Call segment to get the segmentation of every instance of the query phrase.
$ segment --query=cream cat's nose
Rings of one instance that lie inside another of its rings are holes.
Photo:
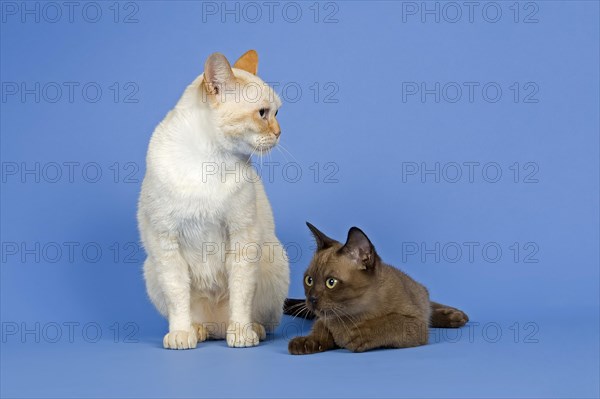
[[[277,120],[274,118],[271,119],[269,123],[269,127],[270,131],[276,136],[277,139],[279,137],[281,133],[281,129],[279,124]]]

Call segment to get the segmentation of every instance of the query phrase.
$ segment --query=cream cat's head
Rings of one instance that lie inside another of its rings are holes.
[[[279,124],[276,117],[282,102],[273,89],[257,76],[258,58],[256,51],[250,50],[237,60],[232,68],[225,56],[219,53],[212,54],[206,61],[202,84],[206,102],[212,111],[215,123],[220,135],[219,139],[224,147],[230,151],[245,154],[255,153],[260,154],[269,150],[277,144],[281,131]]]

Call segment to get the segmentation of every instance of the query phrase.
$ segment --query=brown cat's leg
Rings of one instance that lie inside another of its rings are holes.
[[[431,311],[430,326],[436,328],[456,328],[464,326],[469,320],[468,316],[460,310],[452,307],[434,302],[431,302]]]
[[[354,352],[362,352],[377,348],[403,348],[419,346],[427,344],[428,340],[428,327],[426,322],[413,317],[409,317],[397,314],[390,314],[382,317],[361,322],[352,328],[348,328],[344,336],[337,340],[338,344]],[[345,341],[343,346],[340,341]]]
[[[317,319],[314,324],[311,332],[308,336],[300,337],[296,337],[291,340],[288,345],[289,354],[298,355],[311,354],[325,351],[333,349],[337,347],[332,336],[331,332],[327,329],[322,321]]]

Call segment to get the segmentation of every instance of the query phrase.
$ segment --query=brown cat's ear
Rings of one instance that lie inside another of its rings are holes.
[[[358,268],[365,270],[372,269],[375,265],[377,256],[374,247],[364,232],[356,227],[352,227],[348,233],[347,241],[341,249],[345,253],[356,261],[361,266]]]
[[[233,67],[244,70],[255,75],[257,74],[258,64],[258,53],[254,50],[249,50],[240,57],[235,63]]]
[[[306,224],[312,233],[316,241],[317,246],[317,250],[321,250],[332,246],[335,242],[336,241],[330,238],[320,231],[314,226],[308,222],[306,222]]]
[[[205,64],[204,77],[204,81],[207,89],[210,93],[215,94],[221,92],[225,85],[233,80],[234,76],[229,63],[225,56],[220,53],[215,53],[210,55]]]

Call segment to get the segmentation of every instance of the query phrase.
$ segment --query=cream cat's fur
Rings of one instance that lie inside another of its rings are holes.
[[[258,57],[252,49],[231,66],[222,54],[212,54],[205,63],[205,70],[185,91],[176,106],[154,130],[147,154],[147,168],[139,201],[138,220],[141,238],[148,255],[143,267],[147,291],[152,302],[169,321],[169,331],[163,339],[164,347],[172,349],[194,348],[198,342],[209,338],[224,339],[230,347],[256,346],[266,333],[264,327],[272,327],[279,322],[289,283],[289,269],[284,250],[275,235],[272,212],[262,184],[248,162],[251,153],[267,151],[277,144],[280,131],[275,115],[281,104],[280,98],[256,75]]]

